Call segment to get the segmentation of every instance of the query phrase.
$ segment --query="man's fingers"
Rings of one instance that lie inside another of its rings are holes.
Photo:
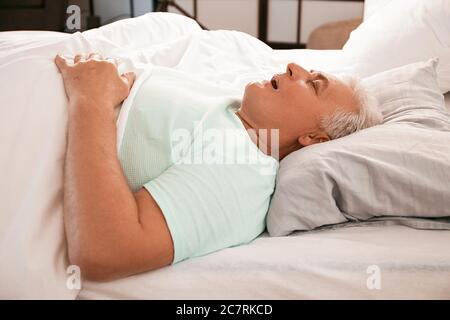
[[[75,55],[74,59],[74,63],[78,63],[78,62],[86,60],[85,55],[83,54],[78,54],[76,55]]]
[[[113,64],[117,67],[118,67],[118,63],[117,59],[113,58],[106,58],[105,60]]]
[[[130,91],[135,81],[136,77],[135,73],[133,72],[130,72],[123,74],[122,77],[128,86],[128,90]]]
[[[60,55],[58,53],[55,58],[55,63],[60,71],[61,73],[68,68],[68,64],[66,59]]]
[[[93,52],[95,53],[90,53],[88,57],[88,59],[104,60],[103,59],[103,58],[101,54],[97,53]]]

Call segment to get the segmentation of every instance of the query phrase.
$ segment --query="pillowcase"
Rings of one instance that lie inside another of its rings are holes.
[[[393,0],[377,10],[355,30],[351,34],[343,49],[345,59],[352,68],[352,71],[361,77],[369,76],[395,67],[436,57],[441,58],[437,70],[439,86],[443,94],[450,90],[450,1],[444,0],[425,1],[421,0]]]
[[[291,154],[281,161],[277,179],[276,189],[272,199],[267,218],[267,227],[271,236],[282,236],[298,230],[310,230],[322,226],[353,221],[367,220],[376,217],[420,217],[425,218],[450,216],[450,189],[448,185],[450,177],[450,114],[445,108],[443,97],[439,90],[436,77],[436,59],[425,62],[415,63],[380,73],[363,80],[364,84],[371,88],[379,101],[384,118],[384,123],[336,140],[307,147]],[[434,228],[430,220],[420,219],[429,228]]]

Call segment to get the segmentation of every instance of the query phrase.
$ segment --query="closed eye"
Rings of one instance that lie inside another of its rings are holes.
[[[322,73],[318,73],[316,78],[313,80],[313,84],[318,95],[322,96],[325,91],[328,87],[330,82],[329,78]]]
[[[314,81],[309,81],[310,84],[316,93],[316,95],[318,91],[318,87],[317,80],[312,80]]]

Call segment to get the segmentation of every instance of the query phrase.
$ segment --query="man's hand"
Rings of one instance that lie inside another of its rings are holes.
[[[98,54],[92,53],[87,56],[80,54],[76,55],[73,61],[69,61],[60,55],[56,55],[55,62],[63,77],[66,93],[69,99],[71,107],[88,102],[90,106],[96,106],[111,109],[107,111],[113,111],[115,107],[128,97],[130,91],[135,80],[135,74],[131,72],[121,75],[119,75],[115,61],[110,59],[104,59]]]

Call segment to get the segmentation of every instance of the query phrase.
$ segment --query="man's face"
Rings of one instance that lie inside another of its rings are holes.
[[[279,129],[280,148],[297,145],[299,147],[329,140],[328,136],[320,129],[321,119],[332,114],[339,106],[345,111],[356,112],[358,107],[351,88],[337,78],[330,75],[315,71],[308,71],[294,63],[289,63],[285,73],[277,74],[270,80],[250,83],[246,86],[241,108],[239,112],[241,117],[254,129]]]

